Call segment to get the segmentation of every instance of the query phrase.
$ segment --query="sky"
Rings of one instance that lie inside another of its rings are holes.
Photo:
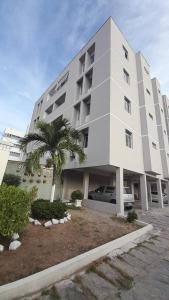
[[[25,131],[30,121],[35,101],[36,101],[67,64],[80,49],[105,21],[110,15],[120,28],[135,51],[141,51],[148,61],[151,67],[151,75],[158,78],[161,84],[161,89],[163,94],[169,94],[169,0],[163,0],[78,0],[0,0],[0,136],[6,127],[12,127],[21,131]]]

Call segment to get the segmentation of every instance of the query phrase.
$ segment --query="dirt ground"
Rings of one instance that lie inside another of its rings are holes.
[[[17,251],[8,251],[7,249],[2,253],[0,253],[0,285],[2,285],[22,278],[40,271],[52,266],[83,253],[105,243],[124,235],[138,228],[136,225],[127,223],[116,218],[108,216],[84,208],[81,210],[70,210],[72,216],[72,220],[64,224],[55,225],[48,229],[41,226],[36,226],[29,224],[21,236],[22,245]]]

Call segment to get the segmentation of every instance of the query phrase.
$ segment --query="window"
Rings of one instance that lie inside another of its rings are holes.
[[[58,82],[58,84],[57,91],[61,89],[66,82],[68,81],[69,73],[68,71],[63,77],[62,75],[62,77]]]
[[[82,95],[83,89],[83,78],[81,78],[77,83],[77,98],[78,98]]]
[[[163,109],[161,107],[161,111],[163,114]]]
[[[92,68],[85,76],[85,80],[86,78],[85,83],[85,91],[87,92],[91,89],[92,85],[93,70]]]
[[[152,142],[152,145],[154,149],[157,149],[157,147],[156,143]]]
[[[160,88],[159,90],[158,88],[158,93],[161,94]]]
[[[125,130],[126,144],[127,147],[132,148],[133,148],[133,137],[132,133],[128,130]]]
[[[83,119],[82,121],[84,122],[88,122],[89,120],[90,112],[91,100],[91,96],[88,97],[83,100],[83,109],[84,107],[83,112],[83,117],[82,115]]]
[[[83,54],[79,60],[80,64],[80,74],[84,72],[85,68],[85,54]]]
[[[66,94],[65,92],[63,95],[58,98],[55,102],[55,106],[56,108],[63,104],[65,102]]]
[[[94,44],[88,49],[87,53],[88,51],[88,57],[89,65],[93,64],[95,57],[95,44]]]
[[[130,82],[130,77],[128,72],[124,69],[123,68],[123,73],[124,79],[129,85]]]
[[[147,75],[149,75],[149,72],[145,66],[144,65],[144,69]]]
[[[149,115],[149,116],[153,121],[153,116],[150,112]]]
[[[151,95],[150,91],[146,88],[146,92],[150,95]]]
[[[166,130],[164,130],[164,134],[166,135]]]
[[[83,130],[82,129],[83,141],[82,147],[84,148],[87,148],[88,146],[88,137],[89,129],[87,128]]]
[[[105,192],[108,193],[113,193],[115,190],[115,188],[111,186],[107,186]]]
[[[79,102],[76,106],[75,104],[74,111],[74,119],[76,127],[78,124],[79,126],[80,116],[80,104]]]
[[[124,102],[125,110],[129,113],[131,114],[131,101],[126,97],[124,97]]]
[[[56,93],[57,89],[56,91],[57,85],[56,83],[49,92],[49,95],[52,96]]]
[[[45,111],[47,115],[51,114],[53,110],[53,105],[54,104],[50,105],[46,111]]]
[[[102,193],[104,192],[104,186],[102,186],[98,188],[95,190],[95,192]]]
[[[128,57],[128,52],[124,45],[123,44],[123,49],[125,58],[128,60],[129,56]]]

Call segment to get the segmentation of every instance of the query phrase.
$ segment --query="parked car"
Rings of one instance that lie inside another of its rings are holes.
[[[153,191],[152,193],[151,191],[152,202],[158,202],[158,195],[157,191]],[[168,204],[168,198],[167,194],[163,193],[162,197],[163,195],[163,202],[164,204]]]
[[[91,191],[89,192],[88,197],[90,199],[96,200],[99,201],[107,202],[111,203],[116,204],[116,191],[115,187],[109,186],[101,186],[96,189],[97,190]],[[127,208],[132,208],[134,201],[134,196],[131,192],[130,188],[129,187],[125,187],[123,188],[123,192],[124,206]]]

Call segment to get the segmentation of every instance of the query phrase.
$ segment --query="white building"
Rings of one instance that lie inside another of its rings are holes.
[[[10,144],[4,141],[0,140],[0,185],[1,185],[3,178],[7,165],[9,157],[11,147]]]
[[[124,215],[123,194],[123,186],[130,185],[136,198],[140,199],[142,208],[147,210],[151,202],[151,183],[156,184],[158,193],[159,206],[163,207],[162,191],[163,183],[169,192],[169,145],[168,141],[169,131],[169,103],[166,96],[162,97],[159,82],[155,78],[151,79],[149,64],[141,53],[135,53],[113,20],[110,17],[96,33],[65,68],[58,78],[48,88],[35,104],[29,131],[33,133],[37,121],[40,119],[51,122],[62,115],[71,121],[72,126],[81,131],[83,135],[83,146],[88,159],[80,166],[75,157],[69,157],[64,169],[64,198],[70,198],[71,191],[78,188],[84,191],[84,199],[88,199],[88,191],[105,184],[116,186],[116,206],[107,203],[108,210],[112,206],[118,214]],[[93,205],[98,205],[95,201],[89,200]]]
[[[10,143],[11,147],[9,156],[9,160],[14,161],[21,161],[22,159],[22,153],[20,149],[20,138],[24,137],[24,133],[20,132],[13,128],[6,128],[4,131],[3,135],[2,140],[3,141]]]

